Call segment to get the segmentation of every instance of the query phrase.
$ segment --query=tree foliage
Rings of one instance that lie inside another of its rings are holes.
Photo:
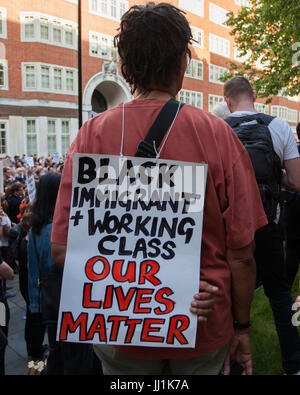
[[[300,93],[300,0],[251,0],[252,7],[242,7],[239,13],[235,16],[233,12],[228,13],[228,18],[225,24],[232,28],[231,34],[234,38],[239,56],[244,56],[247,58],[241,63],[231,62],[230,73],[224,76],[224,80],[235,74],[242,75],[246,74],[254,86],[257,92],[260,97],[268,97],[276,95],[281,91],[285,95],[294,96]],[[261,67],[257,66],[259,62]]]

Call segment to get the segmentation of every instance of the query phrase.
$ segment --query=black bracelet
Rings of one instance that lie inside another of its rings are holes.
[[[241,330],[250,328],[251,325],[249,320],[247,323],[240,323],[235,321],[233,324],[234,329]]]

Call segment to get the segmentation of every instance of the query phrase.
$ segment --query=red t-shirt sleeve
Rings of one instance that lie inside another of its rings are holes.
[[[263,207],[252,164],[246,149],[242,149],[238,158],[227,173],[226,176],[227,207],[223,213],[223,218],[225,222],[226,232],[226,242],[228,248],[235,249],[243,248],[248,245],[253,241],[256,230],[264,226],[268,223]]]
[[[84,152],[84,137],[86,130],[86,125],[85,123],[81,129],[80,129],[76,138],[69,149],[66,158],[63,171],[59,190],[57,198],[53,220],[53,224],[51,238],[51,242],[53,243],[65,245],[67,244],[70,207],[72,195],[72,169],[73,163],[72,159],[74,153],[80,152]]]

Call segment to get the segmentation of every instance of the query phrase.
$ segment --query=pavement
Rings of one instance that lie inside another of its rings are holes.
[[[10,316],[8,340],[8,344],[6,348],[5,357],[5,375],[24,375],[27,364],[27,354],[26,345],[24,337],[25,322],[26,316],[26,305],[19,289],[19,277],[16,273],[12,281],[7,281],[7,286],[11,286],[13,287],[6,292],[13,292],[17,295],[7,298],[10,310]]]

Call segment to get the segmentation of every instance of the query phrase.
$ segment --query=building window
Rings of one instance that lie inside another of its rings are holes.
[[[32,89],[36,88],[36,69],[35,65],[26,65],[25,68],[25,88],[28,89]]]
[[[1,7],[0,8],[0,38],[5,39],[7,38],[7,16],[6,9]]]
[[[259,103],[254,103],[254,106],[257,112],[267,114],[268,116],[269,112],[269,106],[267,104]]]
[[[287,118],[288,122],[297,123],[298,121],[298,117],[297,110],[288,109],[288,114]]]
[[[199,16],[204,17],[204,0],[179,0],[179,8],[183,9]]]
[[[62,90],[62,69],[54,68],[54,89],[57,90]]]
[[[66,26],[65,24],[65,41],[66,45],[73,47],[74,45],[74,33],[73,26],[67,24]]]
[[[73,92],[74,90],[74,71],[72,70],[66,70],[66,90],[69,91]]]
[[[220,103],[223,103],[224,101],[224,97],[222,96],[209,94],[208,97],[208,111],[211,112],[213,111],[214,107]]]
[[[0,154],[6,154],[7,152],[7,148],[6,131],[6,125],[8,125],[4,122],[1,122],[0,120]]]
[[[54,120],[48,120],[47,140],[48,154],[52,154],[52,153],[56,152],[56,121]]]
[[[70,122],[68,121],[62,121],[61,128],[61,144],[62,154],[65,154],[68,150],[70,146]]]
[[[251,7],[252,5],[251,0],[235,0],[236,5],[240,6]]]
[[[27,155],[30,156],[37,154],[37,139],[36,124],[36,120],[27,120],[26,123],[26,137],[27,151]]]
[[[33,12],[31,13],[21,13],[21,41],[40,42],[58,46],[66,46],[73,49],[77,49],[77,43],[75,37],[76,36],[77,24],[73,22],[39,13]]]
[[[199,92],[183,89],[179,91],[179,101],[183,102],[184,103],[189,104],[201,109],[203,108],[203,96],[202,92]]]
[[[203,48],[204,44],[204,33],[201,29],[191,26],[190,25],[191,29],[193,40],[192,44],[195,46],[200,47],[198,48]]]
[[[28,16],[28,15],[24,17],[24,21],[23,24],[25,40],[29,40],[34,39],[35,33],[35,29],[34,16]]]
[[[193,78],[201,80],[203,80],[203,62],[195,59],[191,59],[190,63],[187,68],[185,75],[186,77]]]
[[[49,39],[49,23],[48,19],[44,18],[40,18],[40,39],[48,41]]]
[[[226,16],[229,11],[228,11],[225,9],[212,3],[210,3],[209,6],[209,13],[210,21],[217,24],[222,26],[228,28],[224,23],[227,19],[227,16]]]
[[[227,71],[228,73],[228,69],[223,67],[211,64],[209,66],[209,82],[220,84],[224,84],[223,83],[220,79]]]
[[[41,66],[41,85],[42,89],[50,89],[50,68],[47,66]]]
[[[209,36],[209,48],[210,52],[226,57],[230,57],[230,41],[226,39],[210,33]]]
[[[39,63],[29,64],[23,63],[23,71],[24,75],[23,80],[23,91],[35,89],[35,91],[45,91],[49,93],[68,94],[74,95],[77,94],[76,74],[77,70],[61,66],[51,65]]]
[[[8,88],[8,69],[7,60],[5,59],[1,60],[0,58],[0,90],[7,90]]]
[[[106,35],[95,32],[90,32],[89,36],[90,46],[90,56],[93,56],[98,57],[104,59],[111,60],[115,58],[117,53],[115,48],[114,47],[114,41],[113,36]]]
[[[282,119],[287,121],[288,122],[297,123],[298,119],[298,115],[297,110],[294,110],[290,109],[287,107],[277,105],[273,105],[272,107],[271,105],[271,115]]]
[[[124,13],[128,10],[129,6],[128,5],[128,1],[122,0],[89,0],[89,11],[100,16],[119,21]]]
[[[56,43],[62,43],[62,26],[61,22],[57,21],[54,21],[53,24],[53,41]]]

